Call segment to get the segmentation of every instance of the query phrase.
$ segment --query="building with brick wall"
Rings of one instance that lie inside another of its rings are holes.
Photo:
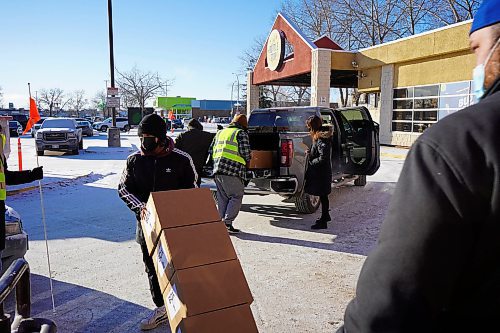
[[[359,103],[368,107],[374,120],[380,124],[380,140],[382,144],[391,145],[410,146],[423,131],[450,114],[475,102],[471,87],[472,71],[475,65],[475,59],[469,48],[468,37],[471,21],[467,21],[356,51],[344,51],[333,41],[326,36],[311,42],[284,14],[278,14],[265,45],[253,70],[247,73],[247,114],[259,106],[259,85],[311,86],[311,105],[330,107],[331,88],[356,88],[362,94]]]

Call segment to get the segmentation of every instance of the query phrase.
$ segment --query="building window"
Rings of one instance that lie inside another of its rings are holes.
[[[469,81],[442,84],[399,88],[394,89],[393,96],[393,106],[392,131],[416,133],[421,133],[438,121],[455,112],[476,102],[471,92],[471,82]]]

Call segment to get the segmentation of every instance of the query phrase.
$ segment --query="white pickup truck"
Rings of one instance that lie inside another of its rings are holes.
[[[69,151],[75,155],[79,155],[79,149],[83,149],[82,129],[77,127],[77,122],[72,118],[48,118],[43,123],[41,127],[37,131],[35,136],[37,153],[38,156],[43,156],[45,150],[58,151]]]

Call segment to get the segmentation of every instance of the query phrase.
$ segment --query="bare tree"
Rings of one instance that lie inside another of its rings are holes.
[[[150,99],[162,91],[164,86],[169,83],[169,80],[162,80],[158,73],[148,72],[142,71],[134,66],[129,72],[121,72],[117,70],[117,81],[121,96],[128,101],[127,103],[137,104],[141,109],[143,111],[148,100]]]
[[[49,109],[49,116],[53,117],[53,111],[56,107],[59,110],[64,108],[71,100],[65,97],[64,92],[61,88],[52,88],[50,89],[42,89],[40,92],[39,102],[47,108],[45,109]]]
[[[85,107],[87,105],[88,101],[85,97],[85,91],[83,90],[76,90],[71,95],[69,104],[72,109],[76,112],[76,116],[79,117],[80,115],[80,111],[82,111]]]

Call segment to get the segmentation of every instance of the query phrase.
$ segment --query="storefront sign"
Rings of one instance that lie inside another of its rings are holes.
[[[284,34],[280,30],[275,29],[271,33],[268,39],[267,44],[267,62],[269,70],[275,71],[280,68],[283,63],[285,51],[285,41]]]

